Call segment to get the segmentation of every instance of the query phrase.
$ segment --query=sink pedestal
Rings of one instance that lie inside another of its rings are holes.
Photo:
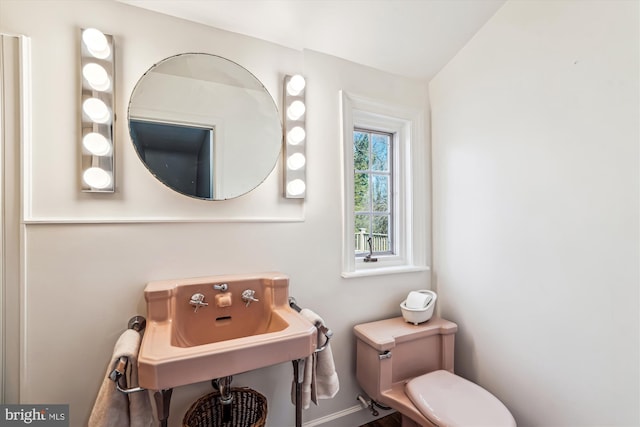
[[[170,401],[173,389],[154,391],[153,396],[157,410],[157,415],[160,422],[161,427],[167,427],[168,420],[169,416],[170,406]]]
[[[292,360],[294,373],[295,393],[295,407],[296,411],[295,418],[295,427],[302,427],[302,387],[304,368],[304,359]]]
[[[295,393],[295,427],[302,427],[302,385],[305,359],[297,359],[292,361],[294,373]],[[170,413],[170,402],[173,389],[167,389],[153,392],[153,396],[157,410],[157,417],[160,423],[160,427],[168,427],[168,421]]]

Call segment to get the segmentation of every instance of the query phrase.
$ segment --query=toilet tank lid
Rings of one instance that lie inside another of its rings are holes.
[[[407,341],[438,334],[454,334],[457,330],[457,325],[447,320],[434,316],[429,321],[416,325],[407,322],[401,317],[387,319],[356,325],[354,328],[354,332],[357,338],[365,343],[381,352],[392,349],[396,344]]]
[[[516,427],[514,418],[504,404],[496,397],[478,385],[445,370],[438,370],[412,379],[405,386],[406,393],[414,404],[425,417],[439,426],[446,427],[453,427],[475,425],[498,427]]]

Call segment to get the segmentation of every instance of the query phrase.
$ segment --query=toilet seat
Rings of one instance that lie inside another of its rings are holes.
[[[516,427],[515,420],[503,403],[485,389],[463,378],[444,370],[438,370],[414,378],[406,383],[405,392],[413,403],[427,419],[441,427],[483,426],[492,427]]]

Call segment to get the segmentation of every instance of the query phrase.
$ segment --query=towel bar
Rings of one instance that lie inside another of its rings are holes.
[[[121,388],[120,384],[120,380],[125,374],[128,363],[128,357],[122,355],[119,359],[115,367],[108,377],[115,382],[116,388],[118,391],[123,393],[128,394],[147,390],[140,387],[128,388]],[[142,332],[146,326],[146,319],[142,316],[133,316],[128,323],[128,329],[132,329],[138,332]]]
[[[128,325],[128,329],[133,329],[138,332],[140,332],[144,330],[146,326],[146,320],[143,316],[137,315],[136,315],[129,320]]]
[[[302,427],[302,385],[305,360],[303,359],[299,359],[297,360],[293,360],[294,377],[295,389],[295,396],[296,418],[295,427]],[[326,339],[323,345],[315,349],[315,354],[326,349],[333,334],[333,332],[319,321],[315,323],[315,327],[324,335]],[[288,300],[289,306],[298,312],[302,310],[297,304],[295,298],[289,296]]]
[[[324,335],[326,339],[323,345],[319,347],[315,350],[316,353],[324,350],[328,345],[330,340],[333,335],[332,331],[320,322],[316,322],[315,327]],[[298,312],[302,310],[297,304],[297,303],[294,297],[288,297],[289,306]]]

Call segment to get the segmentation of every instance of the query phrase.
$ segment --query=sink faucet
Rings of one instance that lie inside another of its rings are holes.
[[[249,289],[242,291],[242,300],[246,302],[246,307],[248,307],[251,303],[252,302],[259,302],[259,300],[254,296],[256,291]]]
[[[195,307],[194,312],[194,313],[198,311],[199,308],[204,306],[208,306],[208,303],[204,302],[205,295],[204,297],[204,295],[200,293],[192,294],[189,304]]]
[[[226,283],[222,283],[224,284],[215,284],[213,285],[213,289],[216,290],[223,291],[223,292],[228,290],[228,284]]]

